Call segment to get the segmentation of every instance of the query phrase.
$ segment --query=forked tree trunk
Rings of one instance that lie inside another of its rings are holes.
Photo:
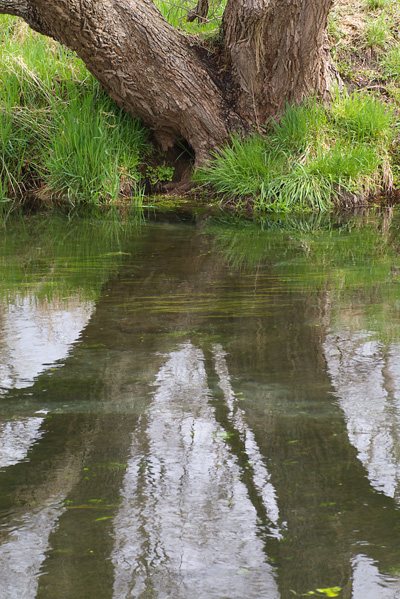
[[[152,129],[163,148],[171,146],[179,138],[185,138],[195,151],[197,164],[204,162],[211,152],[227,141],[231,131],[248,132],[279,112],[287,100],[296,102],[311,92],[326,94],[335,76],[326,43],[326,21],[332,0],[227,0],[222,26],[223,36],[222,51],[218,59],[199,45],[198,41],[182,34],[167,23],[151,0],[0,0],[0,13],[19,15],[34,29],[57,40],[77,52],[89,70],[118,104],[141,119]]]

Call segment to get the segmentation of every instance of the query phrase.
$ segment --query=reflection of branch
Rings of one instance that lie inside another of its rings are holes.
[[[224,402],[229,411],[228,419],[233,431],[238,433],[241,449],[240,454],[236,452],[239,464],[244,474],[244,483],[248,490],[249,496],[261,520],[268,523],[268,537],[282,538],[281,528],[279,524],[279,510],[277,502],[275,489],[270,481],[270,476],[264,463],[264,459],[258,447],[252,431],[247,425],[244,412],[237,404],[236,396],[231,386],[230,377],[223,348],[219,344],[215,344],[212,349],[215,371],[219,378],[219,385],[224,395]],[[255,500],[256,496],[259,501]]]
[[[266,562],[263,543],[257,541],[258,531],[251,497],[246,497],[245,486],[235,481],[251,477],[251,468],[237,463],[225,441],[229,436],[219,424],[209,403],[209,392],[203,352],[188,341],[167,354],[167,360],[159,370],[155,382],[157,388],[152,404],[142,418],[132,437],[132,456],[129,460],[121,493],[123,500],[114,522],[115,544],[111,559],[114,565],[114,597],[139,596],[141,591],[151,586],[156,594],[164,594],[166,579],[168,586],[168,596],[181,599],[187,595],[180,591],[197,580],[203,588],[199,595],[209,596],[212,584],[213,596],[221,596],[226,581],[216,574],[227,569],[241,577],[240,568],[257,569],[254,575],[258,577],[257,588],[276,589],[270,566]],[[279,598],[277,592],[267,593],[261,591],[260,596]],[[265,519],[265,514],[260,512],[259,517]],[[235,597],[244,596],[234,593]]]

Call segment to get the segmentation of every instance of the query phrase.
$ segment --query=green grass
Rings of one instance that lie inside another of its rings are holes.
[[[384,74],[388,77],[392,78],[396,83],[400,83],[400,47],[398,46],[393,48],[383,56],[381,58],[381,67]]]
[[[387,8],[392,0],[365,0],[366,7],[370,10],[374,10],[378,9]]]
[[[390,27],[388,24],[385,13],[383,13],[377,17],[373,17],[367,21],[365,32],[365,42],[367,46],[374,47],[385,47],[391,36]]]
[[[351,141],[371,143],[377,143],[390,144],[394,136],[394,110],[392,106],[386,104],[380,99],[371,95],[355,92],[350,95],[336,91],[333,96],[329,109],[332,121],[338,133],[341,132],[344,137]]]
[[[212,184],[218,193],[241,204],[251,201],[258,210],[325,210],[351,196],[364,196],[380,187],[389,188],[400,169],[394,162],[397,158],[392,151],[400,109],[400,53],[396,37],[400,19],[400,0],[337,0],[331,12],[329,29],[334,55],[345,79],[374,88],[384,86],[391,103],[366,92],[342,93],[334,92],[331,106],[322,106],[313,99],[296,107],[288,105],[281,118],[271,122],[263,132],[242,140],[237,136],[196,175],[199,182]],[[0,86],[0,214],[9,211],[15,200],[34,188],[37,198],[50,203],[67,198],[70,204],[113,204],[120,196],[133,197],[132,203],[140,206],[144,197],[138,168],[147,152],[147,133],[141,124],[119,110],[103,91],[74,53],[31,31],[21,22],[11,17],[2,17],[0,21],[0,59],[2,66]],[[209,16],[205,23],[187,23],[186,16],[197,0],[156,0],[158,7],[171,24],[186,34],[195,35],[211,49],[219,42],[224,0],[211,0]],[[366,51],[372,57],[363,71],[354,49]],[[148,179],[151,171],[160,167],[147,167]]]
[[[372,96],[355,92],[351,95],[336,91],[329,106],[320,105],[314,100],[306,102],[296,107],[288,106],[282,118],[273,122],[266,130],[264,135],[257,134],[244,140],[233,136],[231,144],[215,155],[208,166],[199,170],[196,178],[203,183],[211,183],[217,192],[227,198],[234,198],[240,203],[245,203],[252,197],[255,209],[280,211],[317,209],[326,210],[347,195],[365,195],[380,184],[390,185],[392,180],[389,155],[389,150],[394,137],[395,114],[393,109]]]
[[[398,46],[398,31],[400,20],[400,0],[354,0],[350,2],[346,0],[335,0],[329,15],[328,30],[331,46],[331,53],[341,75],[345,81],[362,87],[380,82],[383,87],[387,83],[383,81],[384,74],[382,70],[381,61],[389,53]]]
[[[59,109],[56,104],[54,118],[59,126],[51,131],[49,142],[52,149],[50,153],[43,151],[43,161],[47,174],[47,186],[49,190],[66,195],[72,200],[82,198],[93,203],[100,203],[106,199],[114,202],[120,194],[122,181],[129,183],[134,190],[139,180],[136,168],[140,159],[140,150],[143,143],[143,130],[135,121],[114,106],[108,98],[96,92],[83,95],[73,99],[69,105],[69,110],[59,114]]]
[[[147,131],[140,123],[117,108],[74,54],[42,36],[37,35],[16,19],[4,16],[0,23],[2,77],[0,85],[0,206],[11,202],[33,188],[39,188],[38,196],[49,200],[69,198],[70,203],[112,203],[123,193],[136,199],[141,196],[138,167],[146,151]]]

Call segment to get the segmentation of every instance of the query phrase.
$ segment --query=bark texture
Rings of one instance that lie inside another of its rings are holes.
[[[279,112],[286,100],[297,101],[311,92],[326,93],[333,80],[334,72],[326,44],[325,25],[332,0],[228,0],[223,19],[223,49],[218,67],[198,42],[182,34],[167,23],[151,0],[56,0],[0,0],[0,13],[20,16],[34,29],[57,40],[77,52],[91,72],[119,105],[140,118],[154,130],[156,137],[164,149],[170,146],[180,137],[186,138],[195,151],[197,164],[204,162],[211,152],[227,141],[231,130],[246,132]],[[208,1],[199,0],[200,18],[204,18]]]
[[[187,22],[193,22],[196,18],[200,22],[205,21],[207,17],[209,9],[209,0],[199,0],[197,4],[193,9],[188,12],[187,17]]]
[[[311,92],[326,96],[337,77],[329,52],[326,30],[327,19],[333,0],[240,0],[228,0],[223,20],[223,44],[227,64],[232,73],[236,92],[236,105],[241,114],[258,123],[264,123],[271,115],[275,115],[284,108],[286,101],[297,103]]]

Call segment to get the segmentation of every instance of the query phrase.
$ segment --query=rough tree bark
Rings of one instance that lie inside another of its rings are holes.
[[[164,149],[174,144],[178,138],[185,138],[195,151],[197,165],[208,159],[210,150],[214,150],[229,139],[230,131],[248,132],[279,112],[287,101],[298,101],[309,93],[326,94],[335,77],[326,42],[326,20],[333,0],[227,0],[222,25],[222,50],[216,54],[206,51],[196,40],[184,35],[169,25],[151,0],[25,0],[0,0],[0,13],[20,16],[35,30],[53,38],[77,52],[91,72],[119,105],[140,118],[154,131],[156,138]]]

